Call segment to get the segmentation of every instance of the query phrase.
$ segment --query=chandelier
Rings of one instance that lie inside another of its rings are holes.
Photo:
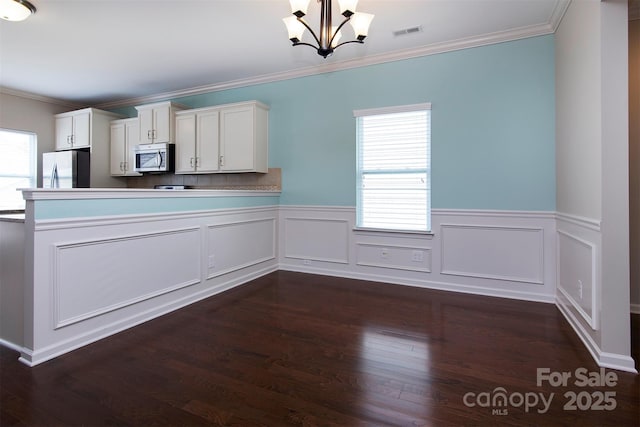
[[[0,0],[0,18],[5,20],[12,21],[21,21],[27,18],[32,14],[36,12],[36,7],[26,0]]]
[[[321,12],[319,37],[303,18],[306,14],[310,0],[290,0],[292,14],[295,15],[283,19],[289,34],[289,38],[294,46],[305,45],[316,49],[318,54],[325,58],[333,53],[336,48],[349,43],[358,43],[363,44],[368,32],[369,26],[375,15],[355,11],[358,0],[338,0],[340,12],[344,19],[340,25],[336,27],[332,26],[332,9],[331,0],[316,0],[321,6]],[[356,39],[339,43],[342,34],[341,29],[348,21],[353,28]],[[301,41],[305,28],[309,30],[315,41],[315,45]]]

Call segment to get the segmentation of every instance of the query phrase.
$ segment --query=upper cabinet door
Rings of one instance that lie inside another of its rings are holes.
[[[71,140],[73,132],[73,120],[72,116],[64,116],[60,117],[56,117],[55,122],[56,137],[55,142],[55,149],[56,151],[72,149]]]
[[[154,124],[154,116],[153,109],[141,109],[138,111],[139,129],[139,139],[141,144],[149,144],[154,142],[153,136]]]
[[[140,130],[140,144],[161,143],[174,143],[174,131],[175,113],[185,108],[184,107],[170,102],[160,102],[162,103],[151,104],[135,107],[138,111],[138,115]]]
[[[195,171],[196,159],[196,114],[181,115],[176,117],[176,136],[175,173],[187,173]]]
[[[111,123],[110,130],[110,174],[113,176],[120,176],[124,175],[126,171],[125,166],[124,154],[126,142],[126,132],[125,123],[122,121],[117,121]]]
[[[73,131],[72,144],[73,148],[87,148],[91,146],[91,114],[87,111],[83,111],[73,115]]]
[[[197,141],[196,145],[197,159],[197,170],[200,172],[216,172],[219,168],[219,111],[202,112],[197,115]]]
[[[134,176],[140,176],[140,173],[135,172],[135,146],[139,145],[139,125],[137,120],[131,120],[126,122],[125,131],[125,145],[124,147],[125,151],[124,155],[125,163],[125,170],[127,175]]]
[[[164,105],[153,108],[154,132],[154,143],[162,143],[175,142],[171,140],[171,109],[170,105]]]
[[[244,106],[235,108],[223,109],[221,113],[221,138],[220,169],[226,171],[250,171],[255,169],[255,161],[254,112],[255,108],[251,106]]]

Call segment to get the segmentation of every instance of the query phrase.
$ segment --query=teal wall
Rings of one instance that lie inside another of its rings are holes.
[[[279,206],[279,196],[232,196],[228,197],[148,198],[65,200],[35,200],[34,214],[35,220],[42,220],[60,218],[124,215],[185,212],[204,210],[269,206]]]
[[[492,45],[312,76],[181,98],[173,100],[194,108],[256,99],[270,105],[270,167],[282,167],[282,193],[279,203],[287,205],[322,205],[355,206],[355,121],[352,110],[427,102],[432,103],[432,203],[434,208],[555,211],[555,127],[554,36],[548,35]],[[122,109],[132,115],[132,110]]]

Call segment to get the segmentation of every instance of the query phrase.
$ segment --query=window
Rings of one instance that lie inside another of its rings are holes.
[[[19,210],[24,209],[25,205],[21,192],[15,190],[19,188],[33,188],[37,186],[36,179],[36,158],[37,154],[36,147],[36,135],[32,133],[23,132],[0,129],[0,210]]]
[[[354,111],[357,123],[357,227],[399,231],[429,232],[431,228],[430,213],[430,147],[431,139],[430,134],[431,108],[430,103],[397,107]]]

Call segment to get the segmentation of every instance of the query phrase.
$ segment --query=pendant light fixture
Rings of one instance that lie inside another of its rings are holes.
[[[29,2],[25,0],[0,0],[0,18],[10,21],[21,21],[26,19],[32,14],[36,12],[35,6]]]
[[[340,12],[344,19],[340,25],[336,27],[332,26],[332,0],[317,0],[321,7],[320,29],[318,36],[303,18],[307,13],[310,0],[290,0],[292,14],[295,15],[283,19],[289,34],[289,38],[294,46],[305,45],[316,49],[318,54],[325,58],[333,53],[336,48],[348,43],[358,43],[362,44],[367,36],[369,27],[374,15],[366,13],[356,12],[356,7],[358,0],[338,0]],[[353,28],[356,39],[339,43],[342,34],[341,29],[348,21]],[[305,28],[309,30],[315,40],[316,45],[301,41]]]

